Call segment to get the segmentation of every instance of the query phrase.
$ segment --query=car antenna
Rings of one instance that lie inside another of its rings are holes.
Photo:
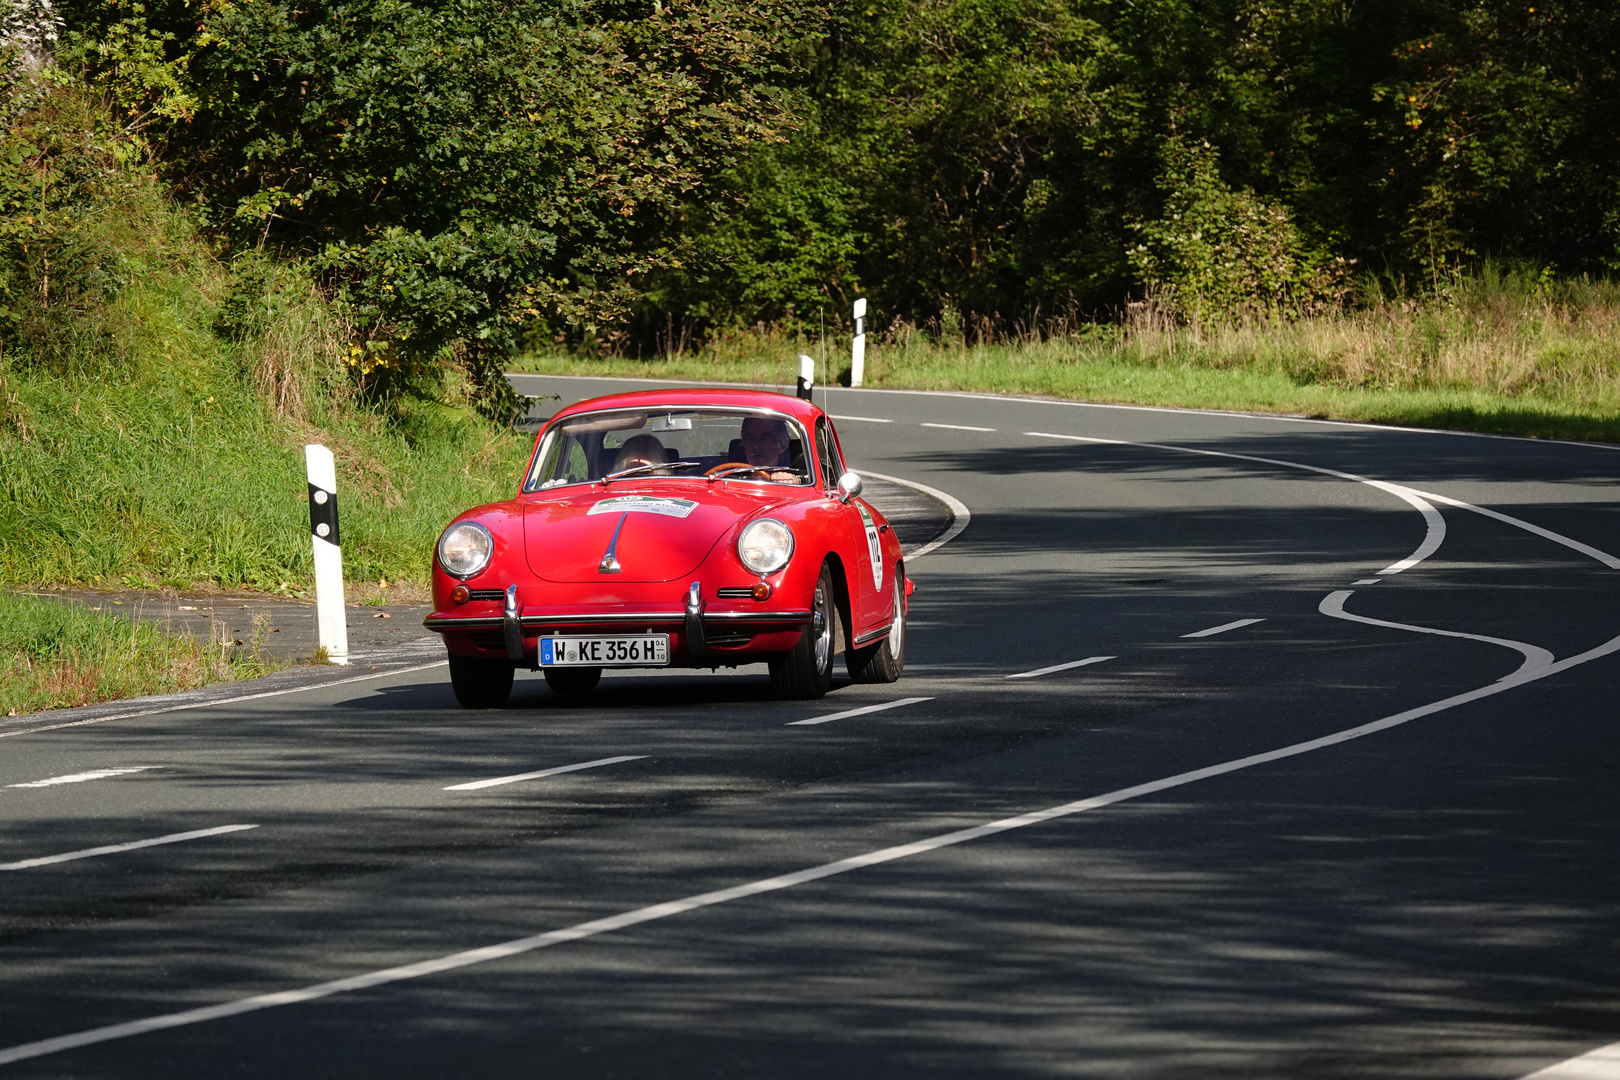
[[[824,389],[823,398],[825,407],[826,402],[825,391],[827,376],[825,330],[825,310],[823,305],[818,310],[820,325],[821,376]]]

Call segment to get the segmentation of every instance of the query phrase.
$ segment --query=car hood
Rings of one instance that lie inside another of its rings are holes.
[[[525,553],[530,570],[540,578],[555,582],[655,582],[682,579],[694,571],[727,531],[741,518],[786,501],[778,489],[746,490],[737,485],[715,485],[709,488],[616,484],[606,490],[598,485],[527,503],[523,518]],[[616,532],[615,554],[620,570],[615,574],[602,574],[601,565]]]

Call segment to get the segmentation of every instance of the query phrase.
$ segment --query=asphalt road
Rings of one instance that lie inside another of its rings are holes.
[[[772,702],[763,673],[610,676],[589,702],[568,702],[522,674],[509,709],[481,714],[456,709],[442,666],[270,697],[0,738],[0,1049],[0,1076],[937,1077],[1518,1077],[1620,1040],[1620,812],[1615,687],[1620,658],[1620,450],[1265,418],[927,394],[831,390],[830,407],[854,465],[934,486],[972,509],[967,530],[908,567],[917,582],[907,675],[894,686],[839,686],[821,703]],[[575,400],[626,384],[530,377],[519,387]],[[233,826],[249,828],[40,865],[49,856]],[[1620,1061],[1588,1059],[1554,1076],[1620,1076]],[[594,767],[493,785],[476,782],[588,763]],[[113,768],[139,771],[40,785]]]

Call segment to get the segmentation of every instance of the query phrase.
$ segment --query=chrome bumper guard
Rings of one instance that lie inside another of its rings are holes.
[[[514,660],[522,660],[525,654],[524,639],[517,589],[517,585],[507,585],[505,592],[502,626],[508,657]]]
[[[687,593],[685,607],[684,627],[689,652],[694,657],[702,657],[706,650],[706,635],[703,621],[706,605],[701,596],[701,582],[692,580]]]

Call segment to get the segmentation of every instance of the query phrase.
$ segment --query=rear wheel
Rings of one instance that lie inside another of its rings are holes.
[[[466,708],[475,709],[498,707],[505,704],[509,699],[514,678],[514,665],[509,661],[451,655],[448,659],[453,691],[459,704]]]
[[[823,565],[814,596],[811,623],[806,628],[796,646],[788,653],[770,663],[772,687],[780,697],[805,700],[820,699],[831,687],[835,612],[832,575],[828,567]]]
[[[902,568],[897,567],[894,574],[894,615],[887,637],[876,645],[846,652],[846,664],[853,681],[868,683],[887,683],[897,681],[904,667],[906,651],[906,611],[905,580]]]
[[[559,694],[582,694],[594,690],[600,681],[604,670],[599,667],[548,667],[543,670],[545,680],[552,691]]]

